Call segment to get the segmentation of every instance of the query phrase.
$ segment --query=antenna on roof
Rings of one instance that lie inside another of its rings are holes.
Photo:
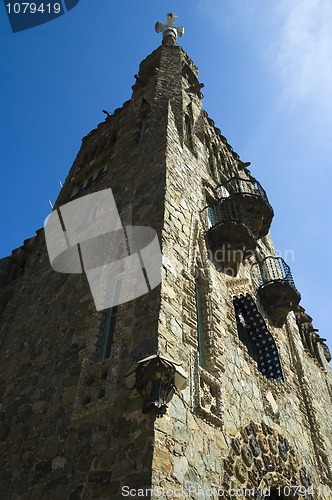
[[[59,183],[61,187],[62,189],[63,187],[63,185],[61,181],[59,181]]]
[[[53,211],[54,208],[53,205],[50,200],[48,200],[50,205]]]

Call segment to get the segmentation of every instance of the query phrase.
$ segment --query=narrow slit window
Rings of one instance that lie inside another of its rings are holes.
[[[110,357],[111,349],[113,342],[116,320],[118,306],[113,306],[107,310],[106,320],[105,323],[101,346],[100,352],[99,361],[103,361]]]
[[[139,121],[138,128],[137,141],[138,143],[142,141],[144,137],[146,128],[146,123],[147,121],[145,117],[144,117]]]
[[[107,310],[103,333],[101,343],[99,358],[99,362],[103,361],[110,357],[114,336],[117,316],[118,306],[114,305]],[[114,304],[118,304],[118,300],[120,295],[122,279],[122,275],[114,279],[114,284],[112,294],[112,301]]]
[[[185,133],[187,141],[190,141],[191,139],[192,133],[192,129],[190,117],[187,114],[185,117]]]

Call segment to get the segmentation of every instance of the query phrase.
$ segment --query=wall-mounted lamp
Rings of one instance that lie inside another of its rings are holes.
[[[154,412],[158,418],[165,414],[167,410],[167,403],[171,400],[175,388],[182,391],[186,386],[188,376],[178,363],[155,354],[138,361],[135,369],[126,376],[126,385],[130,388],[136,387],[143,399],[143,413]]]

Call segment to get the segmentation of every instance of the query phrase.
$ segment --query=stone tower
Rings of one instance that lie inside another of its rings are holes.
[[[274,214],[264,190],[202,108],[202,87],[195,64],[176,42],[184,30],[174,26],[176,16],[169,14],[166,26],[157,22],[156,29],[164,34],[162,44],[140,64],[131,99],[85,137],[53,210],[111,187],[123,226],[147,226],[157,231],[162,253],[161,283],[135,299],[97,312],[85,273],[57,273],[51,268],[43,229],[0,262],[1,364],[0,489],[3,499],[48,499],[193,498],[297,498],[330,499],[332,495],[332,383],[329,349],[313,327],[311,316],[299,305],[300,298],[287,263],[277,257],[268,231]]]

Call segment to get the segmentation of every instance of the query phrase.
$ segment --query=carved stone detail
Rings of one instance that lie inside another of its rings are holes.
[[[268,439],[269,447],[272,454],[277,455],[278,453],[278,442],[276,437],[274,436],[269,436]]]
[[[237,465],[235,467],[235,474],[238,479],[242,484],[245,483],[248,478],[248,476],[246,468],[242,463],[237,463]]]
[[[253,461],[253,454],[249,446],[245,445],[242,448],[242,456],[243,460],[247,467],[249,467],[252,465]]]
[[[275,399],[275,393],[278,394],[277,388],[279,387],[275,383],[272,389],[274,390],[269,390],[265,387],[261,389],[262,399],[264,407],[264,409],[267,415],[276,423],[280,424],[280,411],[277,403]]]
[[[107,360],[89,367],[83,368],[80,377],[76,395],[74,411],[72,416],[72,420],[75,420],[84,416],[95,413],[111,405],[110,392],[109,374],[110,364],[110,359]]]
[[[298,306],[295,314],[297,324],[303,345],[306,350],[315,358],[316,358],[323,367],[326,365],[326,360],[329,364],[332,358],[329,348],[325,342],[326,340],[318,335],[318,330],[313,327],[313,319],[308,315],[303,307]]]
[[[264,422],[250,422],[247,426],[243,427],[232,440],[229,455],[224,461],[224,473],[223,486],[226,490],[225,499],[230,492],[230,488],[246,489],[255,491],[255,498],[259,498],[257,494],[264,496],[264,489],[271,487],[289,487],[293,485],[305,487],[307,491],[303,498],[309,499],[313,498],[311,494],[312,479],[310,474],[300,461],[299,457],[286,438]],[[228,480],[225,482],[225,475]]]
[[[197,350],[197,328],[195,302],[195,278],[198,270],[202,279],[201,287],[202,291],[203,328],[206,341],[205,348],[205,356],[207,369],[215,375],[220,371],[224,371],[224,367],[222,359],[222,346],[219,341],[218,337],[215,333],[213,307],[212,308],[213,285],[206,256],[206,251],[205,242],[203,236],[199,230],[197,220],[194,220],[192,227],[191,242],[189,250],[189,267],[183,270],[181,274],[185,277],[184,288],[183,311],[183,320],[184,326],[182,339]]]
[[[227,315],[231,322],[235,325],[236,321],[235,313],[233,303],[233,297],[237,296],[249,294],[249,295],[254,296],[255,293],[247,278],[239,279],[233,278],[231,279],[227,279],[226,284],[228,288],[227,301]]]
[[[259,445],[263,453],[269,453],[270,448],[269,445],[267,438],[265,436],[261,436],[258,441],[259,443]]]
[[[218,380],[208,372],[199,366],[198,353],[195,351],[194,360],[194,411],[197,413],[207,421],[218,426],[223,426],[223,422],[222,417],[223,413],[222,394],[221,386]]]
[[[249,279],[244,278],[242,279],[237,279],[233,278],[232,280],[228,280],[226,283],[228,288],[228,296],[231,304],[232,304],[232,300],[234,296],[244,295],[249,294],[253,296],[255,292],[253,288],[250,284]]]
[[[296,370],[301,391],[303,401],[309,423],[312,442],[316,460],[320,473],[320,477],[322,482],[332,488],[332,465],[326,452],[326,446],[324,437],[321,432],[319,423],[317,419],[311,394],[310,389],[306,375],[296,348],[294,338],[291,334],[288,325],[286,329],[287,332],[292,354],[294,366]],[[301,314],[305,314],[307,318],[311,319],[302,309]]]
[[[240,439],[236,438],[235,437],[232,441],[232,446],[236,455],[240,455],[241,453],[241,443]]]

